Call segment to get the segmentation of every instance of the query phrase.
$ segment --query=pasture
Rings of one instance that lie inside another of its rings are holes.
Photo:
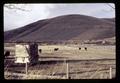
[[[92,46],[88,45],[78,45],[80,46],[76,45],[67,45],[69,46],[65,45],[67,46],[63,45],[49,45],[45,46],[40,46],[37,48],[42,49],[42,52],[38,54],[42,57],[46,57],[47,59],[47,56],[52,58],[53,57],[61,57],[73,60],[74,59],[82,60],[85,59],[85,60],[88,59],[106,59],[104,58],[109,59],[115,59],[115,46],[96,46],[92,45],[94,46],[90,45]],[[59,50],[55,51],[54,52],[54,48],[59,48]],[[87,47],[87,51],[83,48]],[[81,50],[79,50],[79,47],[81,47]]]
[[[6,64],[4,66],[4,75],[5,79],[68,79],[67,74],[69,77],[69,79],[110,79],[109,75],[110,68],[112,68],[112,78],[115,78],[116,68],[116,59],[115,46],[110,46],[86,45],[39,45],[38,49],[41,49],[41,52],[38,51],[39,57],[39,63],[33,66],[28,66],[28,74],[26,77],[25,70],[25,64],[14,64],[14,52],[14,47],[9,46],[4,47],[4,50],[9,49],[13,52],[12,54],[13,55],[8,57],[13,57],[13,59],[5,59]],[[87,50],[85,50],[85,47],[87,47]],[[55,49],[55,48],[60,48],[56,50]],[[81,49],[78,48],[80,47]],[[68,64],[68,68],[67,66]],[[7,64],[8,63],[10,64]]]

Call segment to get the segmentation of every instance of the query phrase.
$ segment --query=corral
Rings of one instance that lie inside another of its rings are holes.
[[[115,46],[110,46],[86,45],[40,45],[37,47],[43,51],[41,52],[39,52],[39,61],[36,65],[30,66],[28,64],[28,71],[26,76],[25,71],[25,64],[15,64],[14,61],[14,45],[5,45],[4,49],[6,50],[6,49],[11,51],[11,56],[10,56],[6,59],[5,60],[4,71],[5,75],[5,79],[104,79],[115,78],[116,72],[116,67]],[[59,48],[59,50],[55,51],[55,48]],[[86,52],[85,47],[87,47],[87,51]],[[81,48],[81,50],[78,49]]]

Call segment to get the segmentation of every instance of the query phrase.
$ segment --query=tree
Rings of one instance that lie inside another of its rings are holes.
[[[26,4],[5,4],[4,7],[8,9],[11,9],[23,11],[31,11],[25,8]]]
[[[108,3],[106,4],[111,7],[111,8],[115,10],[115,7]]]

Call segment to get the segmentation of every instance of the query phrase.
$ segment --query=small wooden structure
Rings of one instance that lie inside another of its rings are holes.
[[[21,43],[17,43],[15,46],[15,55],[16,59],[15,63],[27,63],[25,62],[29,63],[33,63],[31,64],[37,63],[39,58],[38,53],[38,44],[34,43],[27,43],[25,44]]]
[[[15,47],[15,63],[24,63],[29,62],[29,54],[27,52],[26,48],[28,48],[28,45],[16,44]]]

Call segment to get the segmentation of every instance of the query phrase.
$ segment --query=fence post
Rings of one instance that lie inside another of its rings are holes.
[[[67,69],[66,73],[67,75],[67,79],[69,79],[69,66],[67,61]]]
[[[112,78],[112,67],[110,65],[110,69],[109,74],[111,80]]]
[[[101,79],[103,79],[103,73],[101,73],[100,76]]]
[[[28,65],[26,61],[25,69],[26,73],[26,77],[28,74]]]

